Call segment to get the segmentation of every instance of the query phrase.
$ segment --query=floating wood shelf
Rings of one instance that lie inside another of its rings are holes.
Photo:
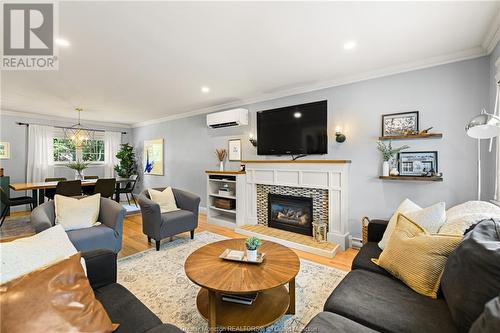
[[[406,135],[396,136],[381,136],[380,135],[379,140],[405,140],[418,139],[436,138],[440,138],[444,137],[442,133],[429,133],[427,134]]]
[[[245,174],[245,171],[233,170],[222,171],[214,170],[206,170],[205,172],[208,174],[225,175],[232,175]]]
[[[439,182],[443,181],[443,178],[441,177],[434,176],[430,177],[424,176],[379,176],[379,179],[386,180],[407,181],[424,181],[435,182]]]
[[[243,160],[242,159],[241,164],[265,163],[308,163],[325,164],[323,163],[340,164],[351,163],[351,160],[308,160],[302,159],[304,160]]]

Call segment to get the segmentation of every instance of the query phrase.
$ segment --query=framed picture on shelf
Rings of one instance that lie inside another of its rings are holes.
[[[398,156],[399,164],[399,174],[402,176],[425,176],[429,172],[438,172],[438,152],[436,151],[412,152],[408,152],[400,152]]]
[[[228,140],[228,160],[231,161],[241,161],[241,140],[239,139]]]
[[[390,114],[386,114],[382,115],[382,136],[387,137],[396,136],[400,136],[414,134],[418,134],[419,130],[419,111],[411,111],[413,112],[396,113]]]
[[[8,142],[0,142],[0,159],[10,159],[10,143]]]

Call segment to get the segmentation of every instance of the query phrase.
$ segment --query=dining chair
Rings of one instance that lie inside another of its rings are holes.
[[[1,216],[0,227],[2,226],[5,219],[7,215],[7,213],[10,207],[24,205],[30,204],[30,209],[33,210],[33,204],[35,203],[35,199],[33,197],[25,196],[18,197],[12,198],[1,188],[0,189],[0,199],[1,201],[5,206],[2,212],[1,211]]]
[[[112,197],[115,192],[116,179],[114,178],[109,178],[105,179],[98,179],[96,182],[93,194],[100,193],[101,197],[108,198],[112,198]]]
[[[95,185],[90,185],[86,186],[83,186],[82,189],[82,193],[85,195],[92,195],[95,191]],[[99,176],[91,175],[87,176],[83,176],[83,180],[92,180],[99,179]]]
[[[45,192],[45,198],[46,196],[49,200],[53,200],[56,193],[56,189],[54,188],[50,189],[46,189]],[[68,180],[64,177],[57,177],[53,178],[45,178],[44,182],[53,182],[57,181],[57,182],[61,181],[65,181]]]
[[[137,180],[138,176],[136,175],[132,175],[129,179],[125,186],[126,187],[120,188],[119,185],[116,187],[116,191],[115,193],[118,197],[122,192],[126,195],[129,206],[130,204],[130,198],[128,194],[130,194],[131,195],[133,200],[136,207],[138,207],[136,200],[133,193]]]
[[[82,190],[81,181],[79,180],[74,180],[70,181],[61,181],[57,183],[56,191],[56,195],[57,194],[65,196],[81,196],[82,194]]]

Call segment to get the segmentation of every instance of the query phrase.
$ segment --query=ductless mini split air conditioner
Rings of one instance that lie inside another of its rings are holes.
[[[243,108],[234,109],[213,113],[207,115],[207,126],[214,128],[234,127],[248,125],[248,110]]]

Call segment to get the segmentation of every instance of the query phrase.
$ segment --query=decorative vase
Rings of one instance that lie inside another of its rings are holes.
[[[251,250],[247,249],[246,252],[247,260],[250,261],[257,261],[257,250]]]
[[[384,161],[382,165],[382,176],[387,177],[389,176],[389,169],[390,171],[389,161]]]
[[[83,180],[83,171],[75,171],[75,180]]]
[[[224,171],[224,161],[220,161],[219,167],[219,171]]]

